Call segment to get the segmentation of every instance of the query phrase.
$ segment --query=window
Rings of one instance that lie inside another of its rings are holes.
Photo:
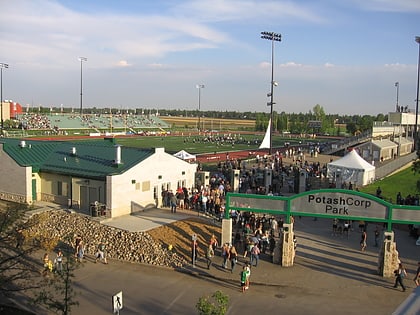
[[[150,181],[146,181],[142,183],[142,189],[143,193],[145,191],[150,191],[150,185],[151,187]]]
[[[60,196],[67,196],[68,194],[68,183],[66,182],[58,181],[57,184],[57,195]]]

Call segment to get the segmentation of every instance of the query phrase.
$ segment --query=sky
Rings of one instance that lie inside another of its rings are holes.
[[[414,36],[420,36],[420,0],[412,0],[152,0],[0,0],[0,62],[10,66],[2,71],[2,85],[3,99],[20,103],[24,107],[55,107],[80,108],[81,87],[83,107],[134,109],[162,109],[270,112],[268,93],[271,87],[271,40],[261,39],[261,31],[273,32],[281,35],[281,41],[274,43],[274,79],[278,84],[273,91],[274,111],[290,113],[306,113],[319,103],[327,114],[373,115],[395,111],[398,94],[399,105],[415,110],[419,48]],[[80,61],[79,57],[85,57],[87,61]]]

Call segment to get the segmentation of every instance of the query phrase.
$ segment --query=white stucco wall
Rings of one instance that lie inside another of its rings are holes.
[[[24,167],[20,166],[7,154],[3,150],[3,145],[0,145],[0,163],[1,167],[0,182],[0,199],[23,203],[32,203],[32,167]]]
[[[161,198],[161,185],[169,183],[173,190],[176,190],[179,181],[184,181],[186,187],[192,187],[195,179],[196,164],[191,164],[173,156],[165,152],[163,148],[157,148],[154,154],[131,169],[120,175],[112,176],[107,176],[107,204],[112,210],[111,212],[113,217],[129,214],[147,207],[156,206],[156,201],[154,197],[155,186],[157,190],[156,194],[159,202]],[[122,162],[124,162],[124,156],[122,156]]]

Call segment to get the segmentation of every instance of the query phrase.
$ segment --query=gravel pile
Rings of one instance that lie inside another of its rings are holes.
[[[34,215],[29,221],[29,225],[28,232],[32,235],[40,234],[45,235],[60,239],[63,243],[69,236],[72,238],[76,235],[81,235],[85,245],[85,255],[96,255],[98,244],[102,241],[106,242],[106,251],[108,259],[115,259],[124,261],[135,262],[168,267],[181,267],[187,263],[184,258],[164,248],[158,243],[146,232],[129,232],[103,225],[95,221],[91,220],[91,218],[74,213],[69,213],[65,211],[55,211],[53,210]],[[66,245],[71,246],[71,244]]]

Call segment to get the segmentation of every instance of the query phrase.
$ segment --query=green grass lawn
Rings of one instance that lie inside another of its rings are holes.
[[[222,143],[218,144],[214,143],[197,141],[198,137],[167,136],[139,136],[141,137],[121,138],[116,138],[117,143],[128,147],[145,148],[149,148],[164,147],[166,152],[173,154],[181,150],[184,150],[192,154],[222,152],[236,150],[256,150],[258,147],[261,140],[257,143],[250,138],[250,144],[244,143],[237,143],[233,146],[227,143]]]
[[[370,194],[376,194],[377,187],[381,187],[383,197],[388,201],[392,199],[393,202],[395,202],[397,193],[400,191],[404,199],[408,195],[415,195],[420,193],[416,189],[416,184],[419,179],[420,181],[420,174],[414,174],[411,167],[410,167],[391,176],[385,178],[367,186],[360,188],[360,191]]]
[[[130,147],[147,148],[164,147],[166,152],[171,153],[175,153],[181,150],[184,150],[192,154],[208,153],[246,150],[253,151],[257,150],[263,139],[263,135],[253,135],[246,134],[240,135],[240,139],[236,140],[234,145],[227,142],[205,142],[201,141],[202,137],[196,136],[141,136],[126,138],[115,138],[118,144]],[[285,145],[285,142],[289,142],[292,145],[305,144],[309,142],[314,142],[318,141],[323,142],[327,140],[300,139],[298,138],[285,138],[277,136],[273,136],[273,147],[281,147]]]

